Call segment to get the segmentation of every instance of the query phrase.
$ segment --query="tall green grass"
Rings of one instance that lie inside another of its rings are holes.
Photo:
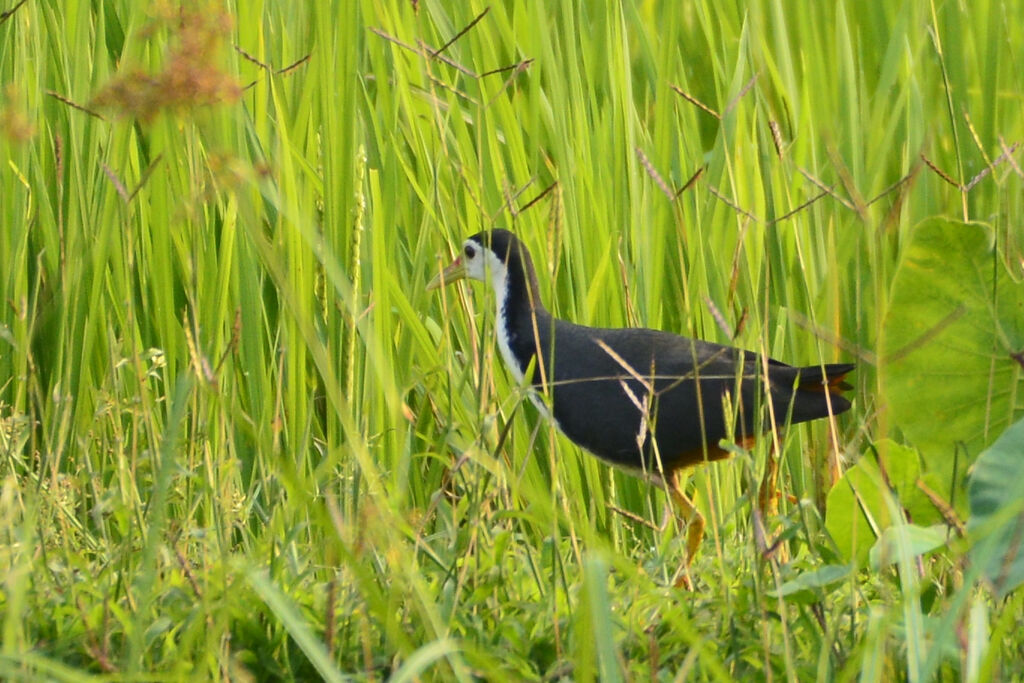
[[[995,164],[1006,146],[1024,138],[1021,3],[644,3],[230,2],[222,4],[42,1],[8,5],[0,27],[0,208],[0,560],[0,672],[5,679],[371,679],[911,679],[1019,675],[1021,595],[996,605],[964,570],[958,545],[917,562],[906,553],[895,569],[849,571],[820,582],[821,570],[848,562],[823,529],[832,436],[825,424],[791,429],[783,437],[783,514],[768,527],[788,539],[789,559],[761,559],[749,516],[769,445],[693,473],[692,488],[710,523],[691,595],[667,587],[684,551],[675,527],[659,528],[665,495],[587,457],[544,423],[501,367],[493,341],[492,301],[480,285],[427,293],[423,288],[469,233],[499,225],[516,230],[536,256],[547,305],[561,317],[600,326],[644,325],[739,345],[798,364],[857,360],[855,409],[839,419],[835,443],[848,464],[884,437],[900,438],[875,367],[890,283],[911,227],[928,216],[988,221],[1003,244],[1021,248],[1021,154]],[[200,63],[172,59],[190,39],[210,47]],[[962,192],[922,161],[923,157],[959,184],[990,167],[989,177]],[[801,591],[779,590],[803,576]]]

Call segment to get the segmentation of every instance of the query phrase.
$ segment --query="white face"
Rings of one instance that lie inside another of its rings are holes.
[[[492,286],[498,298],[499,309],[503,301],[506,288],[506,278],[507,270],[506,265],[492,250],[483,248],[480,244],[468,238],[464,243],[461,259],[466,273],[466,277],[480,281],[487,282],[489,273]]]
[[[463,245],[463,251],[460,259],[465,270],[466,277],[486,282],[489,274],[492,287],[495,293],[496,312],[498,324],[496,326],[498,346],[504,360],[517,383],[523,384],[523,373],[510,348],[509,335],[503,313],[507,290],[507,266],[492,250],[484,248],[475,241],[467,239]],[[544,411],[542,402],[538,403]]]

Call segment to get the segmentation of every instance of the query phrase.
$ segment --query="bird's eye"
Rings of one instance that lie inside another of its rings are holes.
[[[464,248],[464,254],[467,259],[471,260],[475,257],[476,253],[475,248],[471,245],[466,245]]]

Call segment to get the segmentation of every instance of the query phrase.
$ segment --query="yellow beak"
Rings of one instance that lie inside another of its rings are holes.
[[[467,271],[460,257],[458,258],[429,282],[426,287],[427,292],[452,283],[467,277]]]

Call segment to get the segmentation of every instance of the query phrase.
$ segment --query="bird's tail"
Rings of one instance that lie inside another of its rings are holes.
[[[792,402],[790,422],[794,424],[833,415],[838,415],[850,409],[852,402],[841,394],[852,387],[843,379],[855,368],[855,364],[828,364],[823,366],[810,366],[790,369],[796,374],[795,383],[781,382],[791,387],[795,386],[795,391],[790,390],[786,399]]]
[[[845,376],[855,369],[855,364],[848,363],[844,364],[827,364],[823,366],[810,366],[799,369],[799,377],[797,383],[797,389],[801,391],[808,391],[827,392],[833,395],[839,395],[844,391],[850,390],[854,387],[845,381]]]

